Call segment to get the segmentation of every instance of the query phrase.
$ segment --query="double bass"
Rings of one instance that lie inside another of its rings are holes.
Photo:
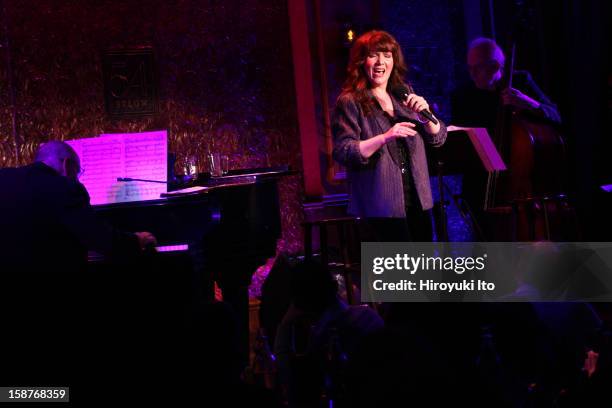
[[[493,140],[501,156],[507,164],[508,171],[490,171],[487,179],[484,209],[490,215],[489,219],[501,218],[510,219],[511,233],[511,240],[516,241],[561,240],[570,239],[574,229],[566,227],[573,218],[573,211],[565,193],[566,151],[564,139],[560,132],[552,125],[543,121],[538,121],[522,112],[500,103]],[[513,45],[510,59],[505,76],[507,82],[504,86],[512,88],[516,45]],[[489,240],[504,240],[493,235]]]

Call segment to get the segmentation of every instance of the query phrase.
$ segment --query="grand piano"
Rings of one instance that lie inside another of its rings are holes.
[[[267,168],[265,169],[233,171],[226,176],[215,178],[201,177],[191,185],[192,189],[183,192],[177,191],[157,200],[100,205],[95,207],[97,215],[113,226],[124,231],[148,231],[154,234],[158,241],[157,251],[153,256],[157,268],[161,265],[164,283],[155,289],[172,291],[172,295],[160,294],[187,308],[195,308],[200,304],[214,301],[213,281],[221,288],[224,301],[231,305],[237,321],[240,358],[243,364],[248,363],[248,288],[253,272],[269,258],[275,255],[277,239],[281,236],[278,184],[279,178],[290,173],[287,168]],[[110,267],[112,262],[95,256],[90,258],[90,268],[97,271]]]

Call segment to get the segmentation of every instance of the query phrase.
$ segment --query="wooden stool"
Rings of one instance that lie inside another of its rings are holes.
[[[328,228],[336,228],[338,236],[338,242],[342,264],[340,271],[345,281],[348,304],[354,304],[353,283],[351,273],[352,269],[358,262],[352,264],[350,254],[350,244],[353,237],[359,237],[359,217],[345,216],[340,216],[306,221],[302,223],[304,230],[304,242],[305,260],[311,260],[313,257],[313,228],[318,226],[319,234],[320,257],[321,263],[325,268],[329,269],[329,248],[328,244],[329,232]]]

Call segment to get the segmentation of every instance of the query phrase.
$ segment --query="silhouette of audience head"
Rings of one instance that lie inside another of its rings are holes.
[[[338,288],[337,283],[327,269],[324,268],[320,263],[313,261],[306,261],[297,264],[292,271],[291,286],[291,296],[294,306],[308,313],[318,316],[328,307],[337,301],[337,292]]]

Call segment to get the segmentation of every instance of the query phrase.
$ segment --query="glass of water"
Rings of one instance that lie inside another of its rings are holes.
[[[208,155],[209,171],[212,177],[220,177],[227,174],[229,170],[229,160],[228,156],[220,153],[209,153]]]
[[[193,155],[189,156],[186,156],[183,169],[184,171],[184,175],[186,179],[191,180],[197,178],[198,172],[197,157]]]

